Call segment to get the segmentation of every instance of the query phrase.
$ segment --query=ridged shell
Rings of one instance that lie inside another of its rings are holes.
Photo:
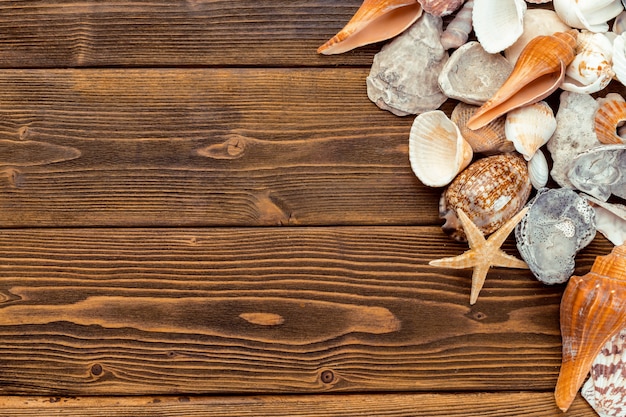
[[[513,44],[521,35],[523,31],[523,17],[527,7],[525,0],[474,0],[473,14],[472,16],[474,31],[478,40],[486,51],[490,53],[497,53],[502,51]]]
[[[613,42],[613,70],[618,81],[620,81],[626,87],[626,32],[623,32],[620,36],[616,37]]]
[[[442,33],[440,41],[444,49],[455,49],[461,46],[467,42],[470,33],[473,29],[472,22],[472,13],[474,4],[474,0],[468,0],[458,12],[453,19],[447,26],[443,33]]]
[[[473,154],[471,147],[462,136],[457,127],[442,111],[436,110],[417,115],[411,128],[409,140],[409,158],[414,173],[423,184],[433,187],[441,187],[446,185],[471,162]]]
[[[528,161],[534,156],[535,152],[549,140],[555,131],[557,126],[556,119],[552,110],[546,102],[542,101],[510,111],[507,115],[505,123],[505,131],[507,139],[513,143],[517,151]]]
[[[458,127],[462,135],[476,153],[491,154],[510,152],[515,149],[514,144],[506,139],[505,130],[505,117],[499,117],[480,129],[474,130],[467,128],[467,122],[474,113],[478,107],[461,102],[459,102],[455,107],[451,115],[451,119]]]
[[[546,186],[549,178],[549,166],[546,158],[543,152],[539,148],[528,163],[529,176],[531,183],[536,190],[540,189]]]
[[[592,363],[604,345],[626,326],[626,244],[615,247],[609,255],[597,257],[589,273],[581,277],[573,276],[569,281],[562,298],[560,309],[560,318],[562,341],[562,363],[555,391],[556,405],[565,412],[570,406],[591,368]]]
[[[577,33],[574,29],[566,32],[559,32],[549,36],[539,36],[530,41],[521,54],[511,74],[507,80],[491,99],[480,107],[468,123],[469,129],[477,129],[487,124],[492,120],[516,108],[542,100],[558,88],[561,84],[564,78],[566,66],[573,60]]]
[[[603,99],[597,99],[599,107],[595,114],[594,123],[594,127],[596,135],[599,141],[604,144],[617,144],[626,143],[626,138],[620,137],[617,133],[617,128],[626,121],[626,101],[623,97],[616,93],[610,93]]]
[[[457,209],[462,209],[483,234],[488,235],[501,227],[504,223],[515,215],[525,204],[532,187],[528,175],[527,164],[521,156],[512,153],[491,156],[479,160],[471,164],[455,178],[443,194],[440,200],[439,209],[440,218],[447,220],[442,227],[443,231],[458,241],[465,241],[466,237],[456,214]]]
[[[620,0],[554,0],[553,5],[556,12],[563,21],[573,28],[586,29],[595,32],[607,32],[609,29],[607,22],[617,16],[625,8],[620,4]]]
[[[608,85],[615,75],[612,66],[613,44],[605,34],[601,33],[594,33],[584,30],[578,35],[577,42],[576,55],[571,63],[567,66],[564,81],[560,89],[574,92],[591,94],[599,91],[603,89]]]
[[[404,31],[420,17],[423,11],[420,3],[416,0],[364,0],[361,6],[347,24],[332,38],[318,48],[317,52],[326,55],[342,53],[361,46],[389,39]]]
[[[419,0],[422,5],[424,11],[436,16],[441,16],[441,17],[449,15],[453,13],[463,5],[464,0]]]

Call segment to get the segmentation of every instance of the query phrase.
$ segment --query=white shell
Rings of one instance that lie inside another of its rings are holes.
[[[620,35],[626,31],[626,10],[622,12],[621,12],[616,18],[613,24],[612,30],[616,35]]]
[[[608,85],[615,75],[612,68],[613,44],[603,33],[595,33],[584,30],[577,36],[577,42],[576,55],[574,59],[568,66],[566,70],[565,80],[561,86],[563,90],[588,94],[600,91]]]
[[[474,31],[478,40],[486,51],[490,53],[497,53],[502,51],[512,45],[521,35],[523,31],[523,19],[527,6],[525,0],[474,0],[473,21]]]
[[[517,151],[522,154],[527,161],[531,159],[537,150],[546,143],[551,138],[557,127],[556,119],[550,106],[544,100],[536,103],[519,108],[509,112],[506,117],[505,128],[506,139],[513,142]]]
[[[556,12],[563,21],[572,27],[580,29],[586,29],[595,32],[607,32],[609,27],[607,22],[615,17],[625,9],[619,0],[554,0],[553,5]]]
[[[472,147],[462,136],[457,126],[442,111],[436,110],[423,113],[416,117],[410,130],[409,145],[409,158],[413,172],[423,184],[433,187],[443,187],[452,181],[456,175],[471,162],[473,155]]]
[[[549,168],[547,160],[543,152],[539,148],[532,158],[528,162],[528,166],[529,176],[531,183],[535,189],[539,189],[546,186],[549,178]]]
[[[613,70],[618,81],[619,81],[626,86],[626,32],[624,32],[614,40],[613,45]]]
[[[585,196],[594,210],[596,215],[596,229],[600,232],[610,241],[615,245],[618,246],[626,242],[626,206],[621,204],[604,202],[593,197],[585,195]]]

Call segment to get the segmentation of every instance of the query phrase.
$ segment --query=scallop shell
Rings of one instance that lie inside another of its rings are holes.
[[[625,144],[607,145],[603,145],[583,151],[572,160],[568,173],[568,177],[571,182],[577,189],[595,197],[603,201],[607,201],[611,194],[626,199],[626,142]]]
[[[421,4],[424,11],[436,16],[441,16],[441,17],[449,15],[453,13],[463,5],[464,0],[418,0]]]
[[[347,24],[333,37],[318,48],[317,52],[326,55],[342,53],[361,46],[389,39],[401,33],[415,22],[423,14],[422,5],[416,0],[364,0],[361,6]]]
[[[522,154],[527,161],[531,160],[536,151],[549,140],[555,131],[557,126],[556,119],[550,106],[544,100],[536,103],[513,110],[507,114],[505,124],[505,131],[507,139],[513,143],[517,151]]]
[[[534,155],[528,162],[528,166],[529,176],[531,183],[536,190],[540,189],[546,186],[549,178],[549,168],[547,160],[543,152],[539,148]]]
[[[615,247],[609,255],[596,257],[589,273],[581,277],[575,275],[570,279],[562,297],[560,309],[560,318],[562,341],[562,363],[555,391],[556,405],[565,412],[572,403],[591,368],[593,361],[606,343],[626,326],[626,244]]]
[[[470,129],[476,129],[487,124],[492,120],[516,108],[542,100],[558,88],[564,79],[566,66],[573,60],[577,33],[574,29],[566,32],[559,32],[549,36],[539,36],[530,41],[521,54],[511,74],[507,80],[493,97],[479,108],[467,124]]]
[[[523,31],[523,19],[527,6],[525,0],[474,0],[473,16],[472,14],[474,31],[478,40],[486,51],[490,53],[497,53],[502,51],[513,44],[521,35]]]
[[[454,109],[451,115],[451,120],[456,123],[463,137],[469,142],[472,147],[473,151],[477,153],[492,154],[510,152],[515,149],[514,144],[506,139],[505,128],[505,117],[499,117],[480,129],[472,130],[467,127],[467,122],[474,113],[479,107],[460,102]]]
[[[442,227],[443,231],[458,241],[465,241],[466,237],[456,214],[457,209],[462,209],[485,236],[492,233],[500,228],[504,223],[515,215],[524,205],[532,188],[530,182],[526,163],[521,156],[512,153],[491,156],[481,159],[471,164],[456,177],[442,195],[439,206],[439,213],[441,218],[446,220]]]
[[[554,0],[553,5],[556,12],[565,23],[574,28],[582,29],[586,29],[593,32],[606,32],[609,30],[608,21],[614,18],[624,10],[624,6],[620,4],[620,0]]]
[[[409,158],[414,173],[423,184],[433,187],[441,187],[447,185],[462,170],[471,162],[473,154],[470,144],[462,137],[457,126],[441,111],[436,110],[420,114],[415,119],[410,131],[409,144]]]
[[[615,74],[612,68],[613,45],[607,36],[601,33],[595,33],[584,30],[578,35],[577,42],[576,55],[571,63],[567,66],[564,81],[560,89],[574,92],[583,93],[592,93],[597,92],[605,88],[613,78]]]
[[[618,81],[619,81],[626,86],[626,32],[624,32],[613,41],[613,70]]]
[[[615,144],[626,143],[626,138],[620,137],[617,133],[617,129],[626,122],[626,101],[623,97],[616,93],[610,93],[603,99],[597,99],[599,107],[595,114],[594,123],[595,132],[599,141],[604,144]]]
[[[447,26],[443,32],[440,39],[442,46],[446,49],[455,49],[461,46],[467,42],[470,33],[473,29],[472,22],[472,13],[474,4],[474,0],[467,0],[461,9],[456,14],[452,21]]]

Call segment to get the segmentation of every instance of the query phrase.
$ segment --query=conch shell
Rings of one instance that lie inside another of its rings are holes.
[[[560,317],[562,340],[562,364],[555,391],[556,404],[563,412],[568,409],[591,368],[592,363],[606,342],[626,326],[626,243],[615,247],[609,255],[597,257],[589,273],[581,277],[573,276],[569,281],[562,298],[560,310]]]
[[[560,86],[564,79],[566,66],[574,60],[577,34],[577,30],[569,30],[565,32],[559,32],[549,36],[539,36],[530,41],[522,52],[510,76],[492,98],[480,107],[468,123],[469,129],[477,129],[509,111],[519,107],[537,102],[548,96]]]
[[[389,39],[401,33],[415,22],[422,14],[423,10],[421,4],[416,0],[364,0],[360,7],[343,29],[332,38],[318,48],[317,52],[326,55],[339,54],[361,46]]]

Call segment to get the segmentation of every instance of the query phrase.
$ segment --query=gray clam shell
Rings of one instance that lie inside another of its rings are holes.
[[[515,229],[517,247],[522,257],[538,280],[546,284],[557,284],[566,282],[573,274],[575,266],[575,257],[577,252],[589,244],[595,236],[596,232],[594,211],[587,201],[569,188],[553,189],[542,188],[538,191],[536,196],[528,202],[529,211]]]
[[[618,144],[616,145],[604,145],[595,147],[582,152],[573,159],[567,175],[572,184],[579,190],[584,192],[602,201],[606,201],[612,194],[619,197],[626,199],[626,144]]]

